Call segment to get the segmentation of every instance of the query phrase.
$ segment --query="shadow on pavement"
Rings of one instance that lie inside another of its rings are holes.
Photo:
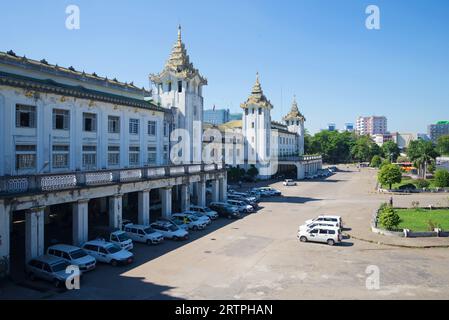
[[[290,203],[301,203],[299,204],[310,202],[318,201],[322,201],[323,199],[312,198],[308,197],[286,196],[283,196],[281,197],[276,197],[268,198],[264,198],[263,202],[279,203],[283,202]]]

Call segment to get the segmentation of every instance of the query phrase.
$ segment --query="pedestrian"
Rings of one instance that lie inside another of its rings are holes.
[[[390,207],[393,207],[393,196],[392,198],[391,196],[389,201]]]
[[[242,188],[242,181],[240,179],[239,184],[239,188]]]

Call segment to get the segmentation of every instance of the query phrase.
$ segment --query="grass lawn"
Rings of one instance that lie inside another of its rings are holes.
[[[400,187],[407,184],[412,184],[416,186],[416,184],[418,181],[418,180],[410,178],[411,177],[405,176],[402,179],[401,183],[397,183],[392,185],[392,188],[395,189],[399,189],[399,187]],[[434,181],[434,179],[427,179],[428,182],[429,180],[430,186],[429,184],[429,189],[435,189],[436,187]],[[387,187],[388,189],[388,185],[383,187]]]
[[[409,229],[416,232],[425,231],[430,231],[428,223],[430,219],[433,223],[438,225],[443,230],[449,230],[449,209],[435,209],[431,210],[427,209],[397,209],[397,212],[401,219],[401,222],[399,226],[400,229]]]

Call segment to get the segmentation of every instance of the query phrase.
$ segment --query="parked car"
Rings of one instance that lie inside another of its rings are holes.
[[[194,211],[202,214],[207,216],[212,220],[214,220],[218,218],[218,213],[214,211],[207,207],[206,207],[191,205],[190,207],[190,211]]]
[[[99,230],[99,234],[97,238],[97,239],[111,242],[117,245],[121,248],[128,251],[133,249],[133,244],[132,239],[125,233],[127,232],[117,229],[105,228],[104,230],[98,229]]]
[[[332,227],[340,229],[339,228],[338,223],[334,222],[318,221],[320,222],[313,222],[309,224],[306,224],[299,226],[298,230],[306,230],[321,226],[326,227]]]
[[[297,184],[294,180],[290,179],[285,179],[283,183],[284,186],[296,186]]]
[[[212,221],[208,216],[193,210],[187,210],[181,213],[191,215],[199,219],[199,221],[204,221],[206,224],[206,226],[211,224],[211,220]]]
[[[94,241],[89,241],[82,245],[82,249],[86,251],[90,255],[96,258],[96,260],[105,263],[111,264],[112,266],[116,266],[119,264],[131,264],[134,260],[134,255],[130,252],[121,248],[117,245],[113,243],[105,241],[99,240],[92,240]]]
[[[233,206],[237,206],[238,207],[240,212],[243,213],[250,213],[254,212],[254,207],[242,201],[236,200],[228,199],[227,203],[228,203]]]
[[[302,230],[298,231],[298,236],[297,234],[298,239],[302,242],[309,242],[307,241],[315,242],[319,242],[326,243],[332,246],[337,243],[340,243],[342,239],[341,232],[338,228],[319,226],[321,227],[316,227],[306,230]]]
[[[262,187],[255,189],[261,191],[269,196],[280,196],[281,194],[281,192],[280,191],[275,189],[271,187]]]
[[[59,288],[64,284],[71,273],[66,273],[66,269],[70,264],[62,258],[51,255],[45,255],[31,259],[26,265],[25,270],[27,276],[32,280],[39,278],[53,283],[55,287]]]
[[[151,227],[157,231],[162,234],[165,239],[178,240],[184,240],[188,239],[189,232],[182,228],[181,228],[170,222],[166,221],[158,221],[156,222],[151,224]]]
[[[179,213],[177,214],[173,214],[172,216],[172,220],[176,222],[177,221],[183,222],[183,223],[188,225],[190,231],[191,230],[204,230],[207,224],[204,220],[201,220],[195,216],[191,214],[185,213]]]
[[[218,213],[220,217],[225,217],[229,219],[233,218],[237,219],[241,217],[238,207],[233,206],[223,202],[213,202],[210,204],[210,208]]]
[[[132,240],[150,245],[158,244],[163,241],[163,236],[159,231],[155,230],[150,226],[146,225],[141,225],[129,224],[126,225],[124,230],[126,233]]]
[[[343,222],[341,217],[340,216],[326,215],[322,215],[312,219],[308,220],[304,223],[306,224],[310,224],[314,222],[332,222],[336,224],[338,226],[336,227],[342,228],[343,226]]]
[[[258,201],[258,197],[256,196],[254,196],[248,193],[239,192],[235,192],[230,195],[234,196],[238,196],[242,198],[244,198],[251,202],[256,202]]]
[[[47,252],[48,255],[59,257],[63,259],[71,265],[75,265],[79,267],[80,271],[85,272],[95,269],[96,265],[96,260],[93,256],[89,255],[82,249],[78,247],[70,245],[62,244],[59,244],[48,247]]]
[[[251,205],[255,211],[258,207],[258,205],[257,201],[254,200],[254,198],[245,197],[240,195],[232,194],[233,195],[228,195],[228,200],[235,200],[246,203],[247,205]]]

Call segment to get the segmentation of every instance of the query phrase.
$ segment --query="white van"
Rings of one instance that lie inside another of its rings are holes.
[[[339,229],[331,227],[326,227],[320,226],[322,227],[316,227],[306,230],[300,230],[297,235],[298,239],[302,242],[309,242],[307,241],[316,242],[326,243],[331,246],[337,243],[340,243],[342,239],[341,231]]]
[[[127,235],[134,241],[145,243],[149,245],[153,244],[157,244],[163,241],[163,235],[149,226],[143,225],[127,224],[124,229]]]
[[[343,222],[341,217],[340,216],[328,215],[321,215],[313,219],[308,220],[304,223],[307,225],[310,224],[314,222],[330,222],[334,223],[340,228],[344,227],[343,226]]]

